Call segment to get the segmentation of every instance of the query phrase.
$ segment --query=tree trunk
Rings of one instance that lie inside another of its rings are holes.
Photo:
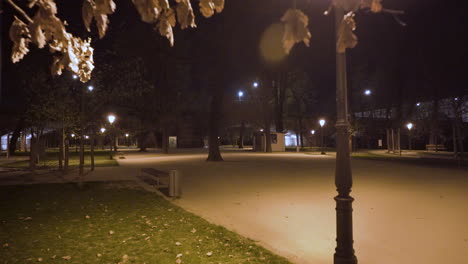
[[[59,169],[62,170],[63,170],[63,166],[64,150],[64,131],[63,127],[58,131],[60,136],[59,137],[59,155],[58,153]]]
[[[91,132],[90,145],[91,145],[90,148],[91,167],[91,171],[94,171],[95,167],[95,158],[94,154],[95,144],[95,136],[94,129],[92,133]]]
[[[299,152],[300,150],[300,132],[296,131],[296,152]]]
[[[283,73],[279,73],[278,79],[277,80],[274,84],[273,88],[274,92],[275,93],[273,98],[275,98],[275,124],[276,132],[282,133],[284,130],[284,123],[283,118],[284,108],[285,96],[286,78],[284,78]]]
[[[271,138],[271,134],[270,130],[271,122],[268,118],[265,120],[265,127],[264,131],[265,135],[265,152],[270,153],[272,152]]]
[[[453,148],[454,158],[456,159],[458,155],[458,151],[457,136],[455,124],[455,122],[453,122],[452,125],[453,144]]]
[[[462,160],[464,155],[464,150],[463,137],[461,129],[462,125],[462,121],[460,120],[458,121],[457,122],[457,134],[459,149],[459,154],[460,160]]]
[[[210,113],[209,136],[209,153],[207,161],[223,161],[220,151],[219,146],[219,130],[221,115],[223,98],[224,96],[224,89],[220,88],[214,92],[214,95],[212,99]]]
[[[65,137],[64,148],[65,146],[64,153],[64,173],[66,173],[68,172],[69,164],[69,142],[68,138]]]
[[[301,148],[304,148],[305,147],[304,142],[304,137],[303,132],[304,130],[302,117],[300,115],[299,120],[299,135]]]
[[[437,98],[433,103],[432,115],[431,119],[430,132],[429,144],[437,145],[438,144],[437,140],[438,136],[438,131],[437,133],[438,127],[438,117],[439,105],[439,101]],[[437,147],[436,150],[437,152]]]
[[[238,145],[239,145],[239,149],[243,149],[244,147],[244,142],[245,126],[245,121],[241,121],[240,133]]]
[[[146,152],[147,150],[146,142],[145,137],[147,134],[148,133],[142,132],[138,134],[137,139],[137,145],[138,147],[140,152]]]
[[[10,139],[9,148],[9,154],[13,156],[16,150],[18,138],[21,136],[21,130],[23,129],[24,123],[24,118],[21,118],[18,122],[12,135]]]
[[[163,125],[162,132],[162,149],[163,153],[168,154],[169,154],[169,141],[168,130],[166,125]]]

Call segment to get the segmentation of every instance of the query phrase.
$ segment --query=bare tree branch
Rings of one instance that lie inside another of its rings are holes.
[[[4,0],[8,3],[18,12],[26,19],[28,23],[32,23],[33,21],[29,15],[27,15],[27,13],[21,8],[12,1],[14,0]]]
[[[382,12],[391,14],[396,15],[401,15],[405,14],[405,12],[400,10],[396,10],[383,8],[382,11]]]

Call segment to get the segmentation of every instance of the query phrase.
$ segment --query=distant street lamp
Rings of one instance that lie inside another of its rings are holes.
[[[102,128],[100,129],[101,133],[105,133],[106,129],[104,128]]]
[[[77,79],[79,77],[76,75],[71,76],[74,78],[72,79]]]
[[[365,90],[364,94],[368,96],[372,94],[372,91],[368,89],[366,90]]]
[[[417,105],[415,106],[419,106],[418,107],[422,104],[419,102],[415,104]]]
[[[241,101],[241,97],[242,98],[244,94],[243,91],[239,91],[238,93],[239,101]]]
[[[107,118],[111,126],[110,137],[111,137],[110,154],[110,159],[113,159],[113,145],[115,144],[114,141],[115,140],[112,132],[113,132],[112,128],[113,128],[112,126],[116,119],[116,117],[114,115],[110,114]]]
[[[409,146],[409,150],[413,149],[412,148],[411,143],[411,131],[413,127],[413,124],[411,123],[409,123],[406,125],[408,129],[408,136]]]
[[[114,115],[108,115],[108,117],[107,117],[109,122],[111,125],[115,122],[116,118]]]
[[[256,88],[260,85],[259,84],[258,82],[254,82],[253,85],[254,88]]]
[[[327,154],[324,151],[324,144],[323,129],[324,124],[325,126],[326,121],[324,119],[320,119],[319,122],[321,129],[321,154],[323,155]]]
[[[311,133],[313,135],[315,135],[316,131],[314,130],[312,130]]]
[[[71,136],[73,139],[75,136],[75,134],[72,133]]]
[[[91,93],[94,89],[94,87],[92,86],[88,86],[88,89]]]
[[[89,136],[87,135],[86,134],[85,139],[89,139]]]

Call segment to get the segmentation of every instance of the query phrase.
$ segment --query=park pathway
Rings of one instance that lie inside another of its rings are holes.
[[[158,154],[128,154],[124,160],[119,160],[122,168],[136,170],[147,167],[166,170],[175,169],[181,171],[183,194],[175,203],[213,222],[224,226],[256,241],[269,249],[290,259],[295,263],[314,264],[331,264],[335,246],[334,157],[291,153],[258,154],[257,153],[224,153],[225,162],[215,163],[205,162],[206,154],[186,153],[166,156]],[[355,183],[352,195],[356,198],[354,218],[355,248],[360,263],[378,264],[414,264],[418,263],[433,264],[447,263],[456,264],[468,263],[468,240],[468,227],[465,222],[468,217],[468,199],[466,195],[468,188],[468,171],[464,170],[388,162],[353,159],[353,168]]]

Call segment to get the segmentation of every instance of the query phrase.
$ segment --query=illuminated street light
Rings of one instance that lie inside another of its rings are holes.
[[[325,125],[326,121],[324,119],[320,119],[319,122],[320,126],[323,127]]]
[[[326,121],[324,119],[320,119],[319,122],[321,129],[320,131],[321,135],[321,154],[323,155],[327,154],[324,151],[324,145],[323,128],[324,124],[325,126]]]
[[[260,85],[259,84],[258,82],[254,82],[253,85],[254,88],[256,88]]]
[[[75,134],[72,133],[71,136],[73,139],[75,136]]]
[[[129,137],[129,136],[128,132],[126,135],[125,133],[125,137]]]
[[[411,131],[413,127],[413,124],[411,123],[409,123],[406,125],[408,129],[408,147],[410,151],[412,149],[411,138],[412,134],[411,136]]]
[[[101,133],[105,133],[106,129],[104,128],[102,128],[100,129]]]
[[[415,104],[417,105],[415,106],[419,106],[418,107],[422,104],[419,102]]]
[[[77,79],[79,77],[76,75],[71,76],[74,78],[72,79]]]
[[[113,157],[113,147],[114,149],[116,148],[112,146],[116,144],[115,143],[115,140],[113,135],[112,130],[111,130],[110,137],[111,137],[110,152],[110,158],[112,161]],[[109,122],[111,125],[111,129],[112,127],[113,123],[115,122],[116,118],[113,114],[111,114],[107,117]]]
[[[457,97],[453,99],[456,101],[458,101],[459,98]]]
[[[244,94],[244,92],[243,91],[239,91],[238,93],[239,101],[241,101],[241,99]]]
[[[110,124],[112,125],[114,122],[116,118],[115,116],[111,114],[112,115],[108,115],[108,117],[107,117]]]
[[[85,139],[89,139],[89,136],[87,135],[86,134]]]
[[[314,129],[313,131],[312,129],[311,134],[314,135],[316,131]]]
[[[88,86],[88,89],[91,93],[94,89],[94,87],[92,86]]]
[[[364,94],[368,96],[372,94],[372,91],[368,89],[366,90],[365,90]]]

